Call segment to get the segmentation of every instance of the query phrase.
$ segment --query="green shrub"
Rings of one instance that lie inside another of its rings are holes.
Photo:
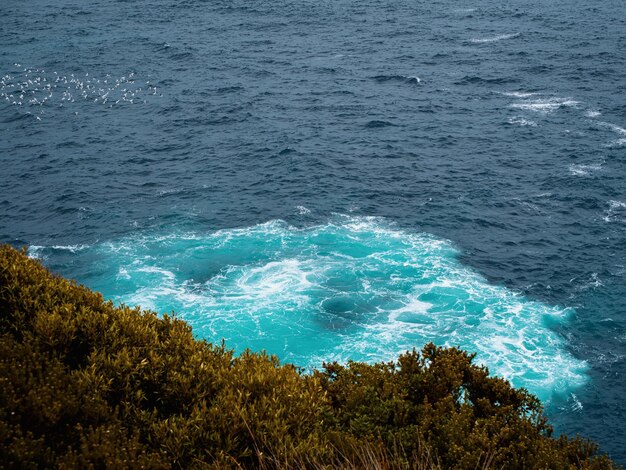
[[[306,375],[292,365],[280,365],[275,357],[247,351],[236,357],[224,347],[193,339],[191,328],[179,319],[105,302],[101,295],[48,272],[41,264],[6,245],[0,248],[0,462],[12,468],[172,468],[457,468],[616,468],[606,456],[597,454],[597,446],[583,439],[553,438],[539,401],[525,390],[515,390],[504,379],[489,377],[487,369],[472,364],[473,356],[459,350],[426,345],[420,353],[414,351],[401,355],[397,362],[370,365],[356,362],[326,364],[322,370]]]

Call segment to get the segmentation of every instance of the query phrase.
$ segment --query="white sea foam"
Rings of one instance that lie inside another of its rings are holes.
[[[47,247],[35,245],[31,245],[28,249],[28,257],[35,259],[38,259],[45,260],[46,258],[41,251]]]
[[[306,206],[298,205],[300,206],[296,206],[296,208],[298,211],[299,215],[306,215],[311,213],[311,210],[305,207]]]
[[[588,110],[585,112],[585,116],[590,118],[594,118],[600,116],[601,114],[601,112],[594,110]]]
[[[117,274],[116,279],[118,281],[122,279],[128,280],[132,278],[131,277],[128,273],[128,272],[124,267],[120,267]]]
[[[626,202],[615,200],[611,200],[607,203],[609,207],[605,210],[603,220],[608,223],[615,222],[622,222],[626,221]]]
[[[287,292],[297,292],[308,288],[311,284],[307,277],[311,271],[303,267],[298,259],[287,259],[268,263],[259,267],[255,267],[245,270],[236,281],[237,286],[242,294],[250,298],[266,298],[269,296],[277,294],[281,295]]]
[[[89,248],[89,245],[81,244],[77,244],[73,245],[53,245],[49,247],[54,250],[59,250],[68,251],[74,253]]]
[[[89,248],[89,245],[81,244],[76,244],[74,245],[52,245],[48,246],[38,245],[32,245],[28,247],[28,256],[32,258],[41,259],[46,259],[46,253],[52,250],[63,251],[67,251],[71,253],[75,253]]]
[[[609,129],[621,137],[611,141],[606,146],[611,148],[620,147],[626,146],[626,129],[612,123],[599,121],[597,124],[605,128]]]
[[[136,272],[143,273],[157,274],[168,280],[172,280],[176,277],[174,273],[168,270],[155,266],[142,266],[135,269]]]
[[[534,121],[523,118],[522,117],[516,116],[517,117],[513,117],[509,118],[508,122],[511,124],[515,125],[524,126],[536,127],[537,123]]]
[[[591,164],[571,164],[569,167],[569,171],[571,175],[576,176],[582,177],[591,175],[593,173],[598,171],[602,169],[603,163],[595,163]]]
[[[620,148],[626,146],[626,138],[621,138],[612,141],[606,145],[606,147],[611,148]]]
[[[577,107],[580,103],[570,98],[564,98],[552,97],[550,98],[542,98],[512,103],[510,107],[517,109],[527,110],[544,114],[547,114],[564,107]]]
[[[598,124],[609,129],[618,134],[624,136],[626,136],[626,129],[616,125],[608,122],[604,122],[600,121]]]
[[[599,274],[594,272],[586,279],[583,282],[577,289],[580,291],[591,290],[595,289],[604,285],[599,277]]]
[[[515,34],[503,34],[491,37],[483,38],[476,38],[470,39],[470,42],[479,44],[486,43],[490,43],[497,42],[503,40],[515,38],[519,36],[521,34],[517,33],[513,33]]]
[[[419,316],[428,315],[428,310],[434,305],[430,303],[421,301],[415,297],[409,297],[407,303],[398,309],[392,310],[389,314],[389,321],[393,322],[398,321],[402,318],[409,319],[413,316]]]
[[[501,92],[499,93],[505,96],[519,98],[528,98],[530,97],[539,95],[539,93],[533,92],[520,92],[515,91],[511,92]]]
[[[177,194],[182,192],[185,191],[181,188],[169,188],[167,189],[159,190],[157,194],[159,196],[165,196],[173,194]]]

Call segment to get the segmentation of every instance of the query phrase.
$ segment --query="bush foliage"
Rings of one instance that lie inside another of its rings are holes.
[[[426,345],[421,352],[412,351],[400,356],[396,362],[370,365],[356,362],[326,364],[323,369],[308,375],[263,353],[245,352],[237,357],[227,348],[194,339],[190,326],[178,319],[124,306],[117,307],[83,286],[53,275],[38,262],[6,245],[0,248],[0,462],[12,468],[116,468],[133,467],[156,468],[468,468],[616,468],[606,456],[598,455],[596,445],[582,439],[554,438],[537,399],[523,389],[515,390],[505,380],[489,376],[487,369],[472,364],[473,356],[459,350]]]

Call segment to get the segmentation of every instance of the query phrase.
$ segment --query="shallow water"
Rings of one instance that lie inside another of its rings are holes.
[[[619,462],[626,463],[624,380],[626,370],[626,67],[626,9],[621,1],[517,2],[513,7],[485,0],[472,3],[436,2],[312,2],[301,0],[272,5],[261,2],[82,2],[37,0],[26,3],[7,1],[0,8],[0,162],[0,241],[27,245],[53,269],[102,291],[108,298],[177,313],[192,324],[196,335],[241,348],[265,349],[307,368],[327,359],[386,359],[426,341],[464,346],[494,371],[540,395],[559,431],[592,437]]]

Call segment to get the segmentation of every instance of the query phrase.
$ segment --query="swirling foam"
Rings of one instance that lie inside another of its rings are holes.
[[[502,287],[489,284],[484,278],[457,260],[457,252],[449,242],[424,234],[409,233],[394,228],[381,219],[340,216],[327,224],[298,229],[278,220],[251,227],[219,231],[207,234],[173,234],[169,236],[138,236],[94,247],[89,255],[99,265],[88,284],[116,301],[141,305],[163,313],[173,310],[192,325],[196,335],[214,342],[224,339],[239,352],[247,347],[276,354],[285,360],[307,368],[320,366],[323,360],[391,360],[399,353],[431,341],[441,345],[458,345],[477,354],[478,360],[490,367],[491,372],[508,378],[517,386],[524,386],[547,401],[554,392],[568,393],[586,380],[586,364],[570,355],[563,340],[548,324],[564,320],[569,310],[534,302]]]

